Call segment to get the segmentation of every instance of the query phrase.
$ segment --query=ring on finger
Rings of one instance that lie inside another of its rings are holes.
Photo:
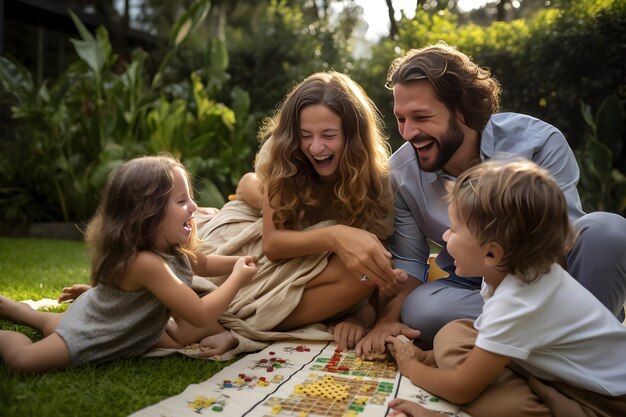
[[[369,278],[364,274],[358,279],[362,282],[364,282],[369,281]]]

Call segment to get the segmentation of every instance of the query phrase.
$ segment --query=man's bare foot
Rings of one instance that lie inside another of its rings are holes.
[[[22,324],[24,323],[23,320],[25,316],[34,311],[28,304],[21,302],[12,300],[3,296],[0,296],[0,318]]]
[[[388,406],[390,410],[388,415],[396,417],[441,417],[442,414],[432,410],[427,409],[416,403],[411,401],[405,400],[399,398],[395,398],[389,402]]]
[[[202,351],[199,356],[202,357],[210,357],[222,354],[237,347],[239,343],[238,339],[228,330],[206,337],[199,342]]]

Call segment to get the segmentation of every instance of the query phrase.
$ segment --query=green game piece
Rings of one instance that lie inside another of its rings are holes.
[[[362,405],[357,404],[353,403],[351,405],[350,403],[349,409],[352,410],[359,412],[363,412],[365,407]]]

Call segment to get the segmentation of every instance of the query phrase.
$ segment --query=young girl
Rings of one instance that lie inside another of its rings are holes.
[[[33,326],[41,330],[45,337],[34,344],[23,333],[0,331],[0,356],[8,367],[18,372],[37,372],[54,370],[89,362],[140,356],[152,347],[177,348],[189,343],[176,324],[168,324],[170,314],[210,333],[216,334],[225,331],[216,321],[242,287],[249,282],[256,271],[255,257],[206,256],[194,251],[196,244],[194,214],[197,208],[192,198],[189,176],[181,163],[168,156],[153,156],[133,159],[111,174],[95,217],[88,226],[86,239],[92,254],[92,288],[80,297],[62,314],[39,312],[22,303],[0,298],[0,317]],[[218,289],[200,299],[190,287],[192,275],[223,275],[233,272]]]
[[[449,215],[451,227],[443,235],[459,276],[483,276],[482,294],[485,302],[482,312],[474,324],[468,320],[455,321],[445,326],[436,336],[433,350],[426,352],[393,336],[386,338],[402,372],[416,385],[462,406],[471,416],[523,416],[626,415],[626,363],[623,358],[626,347],[626,329],[607,308],[559,265],[573,240],[563,193],[547,172],[530,161],[490,161],[475,166],[459,177],[450,196]],[[398,399],[389,404],[397,413],[416,416],[434,414],[413,403]]]

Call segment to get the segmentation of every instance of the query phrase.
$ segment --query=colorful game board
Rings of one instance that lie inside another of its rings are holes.
[[[381,417],[387,414],[387,404],[394,396],[413,400],[428,408],[439,411],[449,416],[462,417],[467,415],[452,405],[416,387],[399,373],[392,357],[373,361],[360,360],[353,352],[340,352],[332,342],[294,342],[276,342],[258,353],[247,355],[200,384],[189,385],[182,393],[136,412],[131,417],[202,416],[240,416],[259,417],[282,416],[311,417],[323,416],[332,417]]]

